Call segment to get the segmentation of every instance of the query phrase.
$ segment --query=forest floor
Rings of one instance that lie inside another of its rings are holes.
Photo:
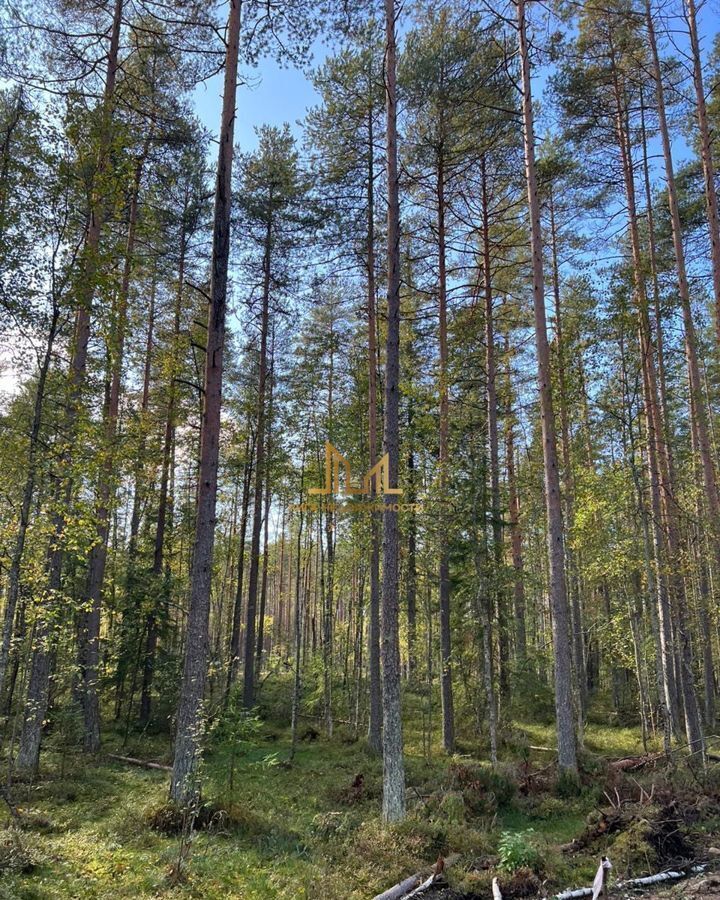
[[[167,764],[171,758],[168,737],[107,736],[102,755],[92,761],[48,751],[42,758],[42,777],[33,784],[13,784],[10,796],[19,820],[5,810],[4,831],[0,832],[0,900],[103,900],[107,898],[188,898],[265,900],[367,900],[416,871],[426,870],[440,854],[456,853],[458,860],[448,873],[452,898],[489,898],[491,876],[499,874],[505,897],[552,896],[559,890],[591,883],[600,854],[608,852],[615,866],[613,876],[652,874],[683,859],[706,859],[720,842],[720,773],[701,774],[685,765],[609,775],[604,759],[643,754],[635,729],[587,727],[583,787],[577,795],[559,796],[552,774],[552,755],[529,747],[551,745],[553,731],[540,725],[516,725],[497,771],[481,762],[486,752],[468,747],[450,761],[437,751],[427,759],[410,737],[407,749],[408,819],[399,826],[384,827],[380,820],[381,764],[361,744],[341,735],[327,742],[310,725],[304,729],[293,765],[288,765],[289,735],[265,724],[250,738],[217,749],[205,762],[206,827],[183,837],[166,806],[168,774],[111,760],[111,752]],[[701,897],[706,894],[688,892],[697,879],[669,893],[660,891],[644,897]]]

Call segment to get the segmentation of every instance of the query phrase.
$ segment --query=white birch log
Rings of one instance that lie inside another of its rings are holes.
[[[417,873],[374,897],[373,900],[409,900],[413,896],[420,896],[439,879],[434,868],[429,877],[426,877],[427,870]],[[453,853],[442,861],[445,870],[457,862],[460,854]]]
[[[494,877],[492,881],[493,900],[503,900],[497,877]]]
[[[413,898],[418,897],[425,893],[434,885],[438,882],[438,877],[433,873],[423,882],[419,886],[403,897],[403,900],[410,900]],[[442,884],[446,883],[443,879]]]
[[[382,893],[375,896],[372,900],[401,900],[406,896],[408,892],[414,890],[421,881],[421,874],[416,874],[408,878]]]
[[[648,886],[668,881],[681,879],[685,877],[685,873],[673,870],[669,870],[649,876],[641,877],[629,880],[618,885],[618,887],[639,887]]]

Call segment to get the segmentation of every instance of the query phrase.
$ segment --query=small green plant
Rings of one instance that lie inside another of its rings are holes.
[[[502,832],[499,844],[499,868],[503,871],[511,874],[523,868],[534,870],[540,865],[540,853],[533,842],[534,834],[533,828],[518,832]]]
[[[229,699],[228,703],[222,714],[214,724],[210,734],[210,745],[213,751],[216,768],[220,771],[224,771],[228,796],[232,802],[235,798],[235,780],[238,758],[246,755],[259,744],[263,723],[255,711],[249,711],[243,708],[239,692],[234,692]],[[267,754],[260,763],[263,767],[270,768],[278,764],[271,759],[278,754]]]

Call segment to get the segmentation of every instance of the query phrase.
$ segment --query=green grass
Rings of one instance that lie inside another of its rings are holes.
[[[558,878],[571,875],[554,848],[580,831],[597,798],[589,792],[567,802],[547,794],[531,802],[521,798],[492,818],[449,820],[429,811],[428,795],[441,798],[448,781],[448,762],[437,749],[429,761],[423,758],[411,733],[408,740],[407,765],[411,812],[408,822],[397,828],[384,828],[380,821],[381,764],[358,743],[319,741],[301,744],[292,768],[277,765],[288,753],[287,733],[264,734],[236,760],[232,791],[227,766],[210,757],[204,771],[206,796],[231,808],[239,824],[223,833],[201,833],[192,840],[185,884],[170,888],[166,876],[178,855],[180,838],[164,836],[148,827],[147,816],[167,800],[167,775],[101,759],[95,764],[65,760],[65,776],[61,777],[59,756],[43,754],[43,778],[34,786],[16,785],[16,802],[37,824],[23,832],[22,840],[38,864],[30,873],[6,873],[0,881],[0,900],[139,898],[221,898],[309,900],[365,900],[433,859],[439,849],[458,849],[469,858],[496,851],[501,832],[532,830],[545,856],[557,855]],[[612,756],[639,751],[637,736],[632,730],[589,727],[585,738],[588,749]],[[168,739],[133,739],[125,752],[146,758],[169,758]],[[522,724],[531,743],[553,746],[552,728]],[[364,774],[367,797],[349,804],[345,796],[356,773]],[[591,861],[580,860],[578,877],[584,878]],[[480,746],[461,759],[485,757]],[[104,749],[114,751],[112,734]]]

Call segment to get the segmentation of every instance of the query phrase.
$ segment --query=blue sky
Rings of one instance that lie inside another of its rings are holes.
[[[235,126],[235,141],[245,151],[253,149],[256,145],[255,128],[263,124],[281,125],[287,121],[295,135],[299,135],[301,130],[297,123],[304,118],[307,109],[318,102],[318,97],[309,79],[304,72],[293,66],[280,67],[273,59],[263,59],[256,69],[246,70],[246,83],[241,83],[238,90],[237,115]],[[218,131],[221,107],[222,75],[218,75],[198,86],[194,93],[195,110],[202,123],[215,135]],[[314,49],[313,67],[319,65],[327,52],[327,48],[318,43]]]

